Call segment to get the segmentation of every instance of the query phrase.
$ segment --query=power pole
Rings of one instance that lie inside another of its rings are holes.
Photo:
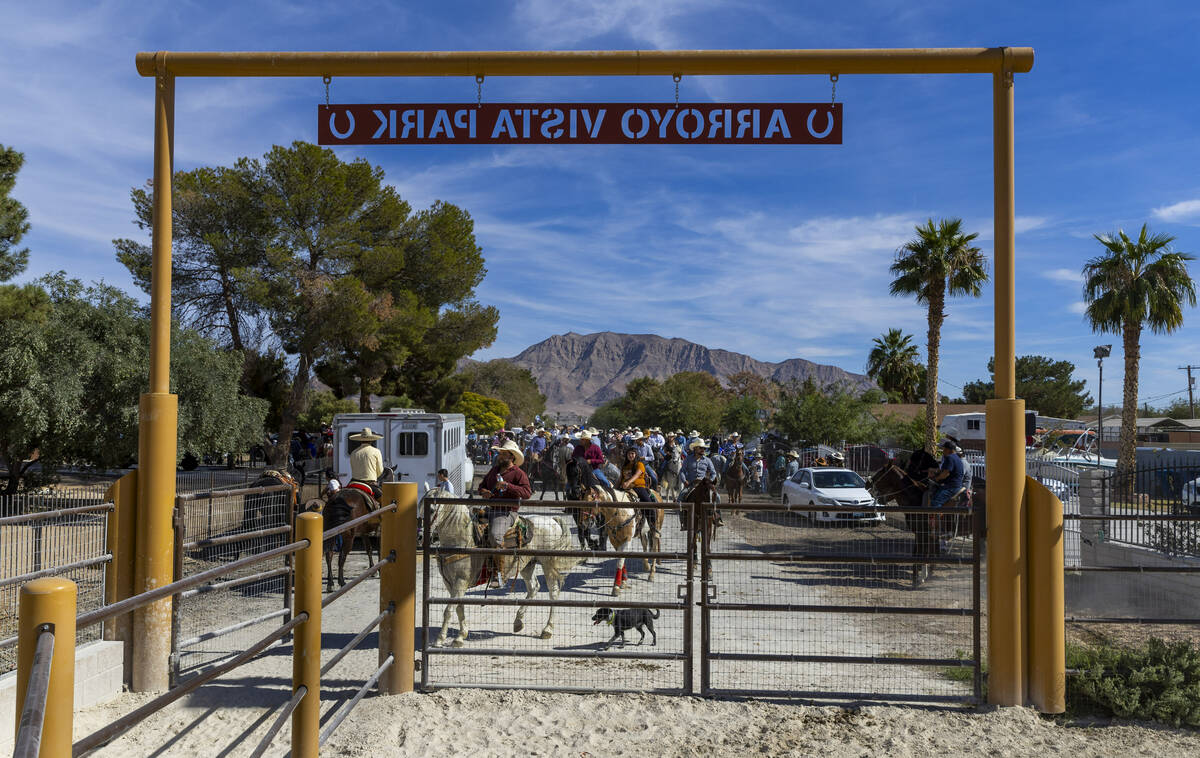
[[[1189,365],[1184,367],[1179,367],[1179,370],[1183,370],[1187,371],[1188,381],[1188,389],[1190,413],[1191,420],[1196,418],[1193,391],[1194,380],[1192,376],[1192,370],[1196,369],[1200,370],[1200,366]]]

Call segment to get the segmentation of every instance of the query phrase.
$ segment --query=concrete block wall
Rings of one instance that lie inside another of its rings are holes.
[[[98,641],[79,646],[76,652],[74,705],[77,710],[107,702],[120,694],[122,690],[124,643],[119,641]],[[16,671],[0,676],[0,755],[8,755],[12,753],[15,734],[17,694],[16,689]]]

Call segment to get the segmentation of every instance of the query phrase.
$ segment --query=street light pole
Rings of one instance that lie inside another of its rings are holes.
[[[1098,432],[1097,448],[1096,452],[1097,456],[1096,466],[1099,467],[1103,453],[1102,442],[1103,444],[1103,412],[1102,393],[1103,371],[1103,359],[1111,354],[1111,345],[1105,345],[1094,347],[1094,356],[1097,360],[1099,370],[1098,393]]]

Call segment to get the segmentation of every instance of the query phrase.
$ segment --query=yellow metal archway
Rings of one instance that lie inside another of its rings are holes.
[[[172,581],[171,509],[175,494],[177,402],[169,387],[172,228],[171,223],[175,80],[179,77],[311,77],[737,75],[922,74],[991,74],[993,94],[994,204],[994,316],[995,398],[987,403],[989,700],[998,704],[1023,704],[1030,698],[1043,710],[1062,711],[1061,602],[1061,542],[1057,541],[1059,637],[1029,646],[1030,639],[1056,624],[1039,611],[1031,619],[1026,590],[1028,561],[1025,529],[1024,401],[1015,397],[1014,164],[1013,75],[1030,72],[1035,57],[1032,48],[988,48],[828,50],[405,52],[144,52],[136,55],[138,73],[155,79],[150,384],[140,403],[136,594]],[[166,689],[171,604],[169,598],[139,611],[135,619],[134,689]],[[411,688],[412,658],[405,654],[395,672],[399,687]],[[396,624],[413,625],[411,602],[408,619],[398,618]],[[1055,550],[1038,537],[1037,551]]]

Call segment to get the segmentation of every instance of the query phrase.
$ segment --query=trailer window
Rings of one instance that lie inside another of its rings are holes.
[[[394,453],[397,456],[426,456],[428,453],[428,434],[425,432],[400,432],[396,438],[396,447]]]

